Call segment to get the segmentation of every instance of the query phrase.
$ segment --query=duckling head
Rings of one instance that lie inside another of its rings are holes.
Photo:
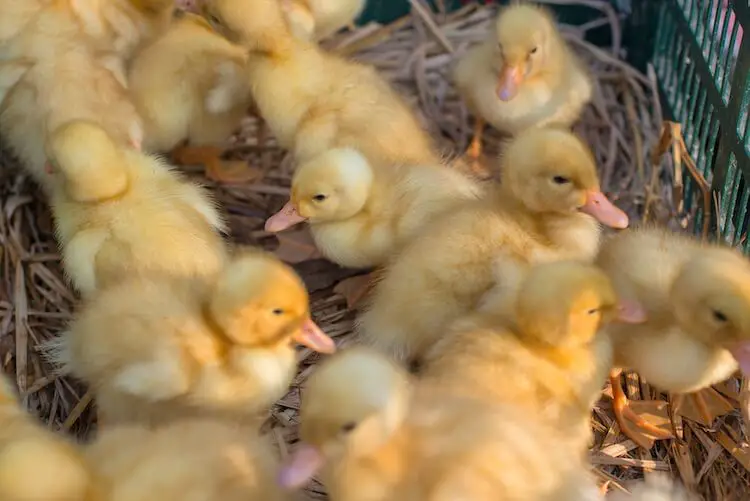
[[[511,198],[517,201],[533,214],[553,213],[564,214],[579,211],[589,214],[605,225],[620,229],[626,228],[629,223],[627,215],[611,203],[601,191],[593,155],[580,139],[567,130],[552,128],[526,130],[509,143],[501,159],[502,169],[502,189]]]
[[[563,43],[558,34],[553,17],[546,9],[532,5],[511,5],[502,10],[497,19],[495,29],[491,34],[495,47],[495,68],[498,73],[496,94],[501,101],[510,101],[517,95],[524,82],[544,74],[558,70],[562,62],[556,49]]]
[[[729,249],[720,249],[714,248],[705,250],[685,264],[671,287],[670,300],[675,317],[683,331],[709,346],[721,346],[729,350],[737,361],[742,371],[746,376],[750,376],[750,265],[744,257]]]
[[[101,127],[87,121],[71,121],[57,128],[50,136],[47,146],[48,161],[52,169],[52,174],[62,178],[62,184],[68,196],[75,201],[84,203],[100,201],[118,196],[128,189],[128,176],[121,150]]]
[[[516,322],[519,329],[528,339],[547,347],[568,348],[587,345],[591,342],[602,325],[615,320],[628,323],[639,323],[645,320],[645,312],[641,306],[635,303],[619,302],[607,274],[595,266],[573,261],[560,261],[535,266],[521,284],[516,301]]]
[[[293,270],[271,255],[260,252],[247,252],[233,260],[219,275],[210,296],[208,315],[213,324],[232,342],[249,347],[271,347],[289,343],[293,340],[321,353],[331,353],[335,351],[335,343],[311,320],[308,295],[303,283]]]
[[[297,488],[303,485],[328,461],[334,462],[346,455],[350,457],[361,457],[376,450],[391,438],[405,418],[410,392],[409,376],[393,363],[378,353],[364,347],[356,347],[340,353],[323,363],[308,381],[301,407],[301,422],[300,435],[303,442],[282,468],[279,475],[279,483],[286,488]]]
[[[215,30],[233,42],[242,44],[253,51],[266,52],[273,48],[277,50],[287,46],[289,34],[287,26],[282,14],[281,6],[279,0],[193,0],[197,6],[192,10],[198,10],[202,14]],[[191,3],[186,0],[179,0],[180,2]]]
[[[345,220],[359,213],[365,205],[370,195],[373,179],[373,171],[368,161],[356,150],[349,148],[339,148],[330,150],[300,165],[294,175],[290,200],[280,211],[269,218],[265,227],[267,231],[278,232],[307,220],[312,224]]]

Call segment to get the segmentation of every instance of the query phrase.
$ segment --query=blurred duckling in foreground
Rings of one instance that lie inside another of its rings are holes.
[[[468,153],[476,165],[481,155],[481,138],[485,122],[504,133],[515,135],[528,128],[553,125],[570,126],[578,119],[585,104],[592,98],[592,83],[586,71],[561,36],[551,13],[539,6],[524,4],[509,6],[501,10],[494,27],[487,40],[471,50],[460,60],[455,69],[454,78],[458,90],[476,118],[474,137]]]
[[[23,166],[49,195],[55,187],[55,179],[47,174],[45,145],[54,130],[72,120],[88,120],[101,126],[118,145],[139,148],[143,137],[141,121],[125,89],[121,70],[112,70],[105,56],[96,51],[88,37],[81,32],[81,27],[69,2],[19,2],[15,0],[0,0],[0,58],[4,61],[0,66],[0,82],[3,86],[4,98],[0,107],[0,132],[9,148],[17,155]]]
[[[374,168],[360,152],[349,148],[340,148],[330,150],[299,166],[293,176],[291,200],[266,222],[266,231],[280,231],[307,220],[317,247],[323,255],[342,266],[355,267],[366,267],[382,265],[409,239],[432,219],[453,209],[463,202],[479,198],[480,190],[477,184],[456,170],[442,165],[400,166],[396,168]]]
[[[285,18],[292,32],[296,37],[306,40],[318,41],[332,35],[344,27],[354,28],[354,22],[364,9],[367,0],[280,0]]]
[[[224,230],[224,224],[207,192],[186,181],[159,159],[130,149],[120,147],[96,124],[79,121],[64,125],[54,132],[48,146],[50,161],[54,168],[56,181],[51,203],[66,272],[76,288],[86,295],[136,274],[167,273],[178,277],[209,276],[219,271],[225,262],[225,248],[220,232]]]
[[[214,280],[204,279],[183,280],[160,276],[131,279],[102,291],[89,301],[53,353],[60,365],[92,386],[105,424],[134,421],[157,423],[191,414],[214,414],[244,417],[253,416],[284,395],[296,370],[296,358],[293,342],[301,343],[319,352],[331,353],[336,345],[311,320],[307,293],[299,277],[288,267],[272,256],[258,251],[249,251],[234,258]]]
[[[252,101],[247,70],[247,57],[245,49],[231,43],[215,32],[202,17],[186,13],[172,24],[162,36],[138,53],[129,70],[128,81],[131,95],[144,121],[144,150],[158,152],[166,152],[178,148],[174,153],[175,158],[204,164],[208,178],[226,182],[246,182],[252,173],[244,161],[221,161],[222,145],[240,125]]]
[[[750,376],[750,263],[739,252],[719,246],[706,244],[687,236],[656,228],[643,227],[617,236],[603,244],[597,263],[610,275],[619,297],[640,302],[646,309],[647,322],[635,326],[613,325],[608,328],[615,346],[615,366],[635,370],[651,384],[662,390],[678,393],[688,393],[707,388],[730,377],[739,367],[746,376]],[[641,445],[648,445],[641,438],[639,428],[658,438],[671,436],[631,410],[620,385],[619,371],[613,371],[612,378],[615,412],[622,430]],[[713,419],[700,396],[696,394],[697,407],[709,423]]]
[[[300,436],[303,442],[285,463],[279,475],[280,484],[289,487],[302,487],[319,469],[332,501],[370,501],[430,499],[470,499],[479,501],[505,499],[576,501],[597,499],[597,491],[584,465],[558,447],[554,432],[530,416],[511,407],[488,405],[480,401],[414,387],[407,374],[382,356],[363,348],[354,348],[341,353],[322,364],[310,377],[301,403]]]
[[[420,357],[442,334],[447,325],[475,308],[482,296],[498,281],[511,294],[518,270],[539,262],[567,259],[592,261],[598,251],[600,232],[599,222],[618,228],[627,227],[628,217],[608,201],[601,192],[592,155],[582,142],[569,132],[555,129],[532,129],[522,134],[509,145],[502,159],[502,182],[497,191],[478,201],[468,202],[433,222],[408,243],[386,270],[373,292],[371,306],[359,319],[359,331],[367,341],[402,360]]]
[[[87,465],[76,445],[70,442],[63,436],[54,434],[39,423],[21,407],[9,382],[5,377],[0,377],[0,499],[7,501],[98,501],[102,499],[94,484],[92,471]]]
[[[592,265],[570,261],[562,261],[535,266],[524,279],[515,298],[514,313],[510,316],[499,314],[502,309],[493,301],[485,301],[477,311],[454,323],[443,338],[430,349],[425,357],[421,380],[425,384],[433,384],[443,392],[457,393],[524,408],[567,434],[574,451],[584,453],[591,437],[590,414],[612,365],[612,344],[608,337],[597,334],[601,326],[613,321],[638,322],[645,320],[642,307],[634,303],[619,305],[613,288],[605,273]]]
[[[439,159],[432,147],[432,141],[408,105],[371,66],[349,61],[324,51],[313,42],[298,39],[293,36],[285,22],[279,0],[203,0],[204,14],[217,30],[249,51],[250,80],[254,99],[262,116],[282,147],[291,150],[299,163],[337,147],[351,147],[357,149],[374,165],[437,164]]]
[[[290,498],[276,485],[275,478],[278,466],[275,452],[267,440],[250,427],[224,421],[189,419],[171,423],[153,430],[140,426],[121,426],[105,429],[94,443],[86,448],[85,456],[89,463],[96,466],[97,474],[109,487],[109,500],[126,501],[245,501],[249,500],[282,501]]]

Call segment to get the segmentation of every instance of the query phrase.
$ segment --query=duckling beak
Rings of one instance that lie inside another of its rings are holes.
[[[54,174],[55,170],[55,169],[52,163],[48,161],[47,161],[44,166],[44,170],[46,174],[50,175]]]
[[[308,219],[300,215],[291,200],[285,204],[280,211],[268,218],[265,224],[265,230],[274,233],[282,231],[307,220]]]
[[[303,345],[319,353],[330,354],[336,352],[336,346],[333,340],[308,317],[303,324],[298,332],[294,336],[294,340],[298,343]]]
[[[303,444],[294,451],[280,469],[277,477],[277,481],[280,486],[286,489],[297,489],[305,485],[317,472],[324,465],[324,458],[322,453],[315,447],[307,444]]]
[[[177,8],[182,10],[196,14],[200,14],[201,10],[199,4],[199,0],[176,0],[175,5]]]
[[[647,319],[647,313],[644,307],[638,301],[627,299],[621,299],[617,306],[617,320],[623,323],[636,324],[644,323]]]
[[[750,341],[744,341],[736,344],[730,348],[730,352],[737,361],[741,371],[745,377],[750,377]]]
[[[579,210],[590,215],[603,224],[616,229],[624,229],[628,227],[629,223],[629,219],[627,215],[608,200],[606,196],[600,191],[587,191],[585,204]]]
[[[512,100],[517,95],[519,86],[523,82],[524,76],[521,68],[517,66],[504,66],[500,74],[496,90],[497,95],[500,100],[506,102]]]

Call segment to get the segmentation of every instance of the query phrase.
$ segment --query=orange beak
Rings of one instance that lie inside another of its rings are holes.
[[[579,209],[595,218],[601,223],[607,226],[618,229],[624,229],[628,227],[629,223],[629,219],[627,215],[613,204],[607,198],[601,191],[596,190],[592,190],[586,193],[586,203]]]
[[[285,204],[280,211],[268,218],[265,224],[265,230],[274,233],[282,231],[307,220],[308,219],[300,215],[292,201],[291,200]]]
[[[746,377],[750,377],[750,341],[742,341],[744,342],[737,343],[729,349],[731,353],[738,363],[742,373]]]
[[[521,67],[517,66],[512,66],[504,65],[500,74],[496,91],[498,98],[502,101],[506,102],[511,100],[517,95],[518,90],[524,79],[524,75]]]
[[[336,352],[336,346],[333,340],[313,322],[312,318],[307,318],[298,332],[294,336],[294,340],[298,343],[303,345],[319,353],[330,354]]]

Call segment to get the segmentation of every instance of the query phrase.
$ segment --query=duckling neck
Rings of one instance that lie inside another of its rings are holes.
[[[576,211],[568,214],[559,214],[555,213],[541,214],[537,217],[538,224],[537,228],[549,243],[553,247],[563,255],[561,257],[591,261],[595,258],[598,250],[601,229],[597,221],[589,216]]]

